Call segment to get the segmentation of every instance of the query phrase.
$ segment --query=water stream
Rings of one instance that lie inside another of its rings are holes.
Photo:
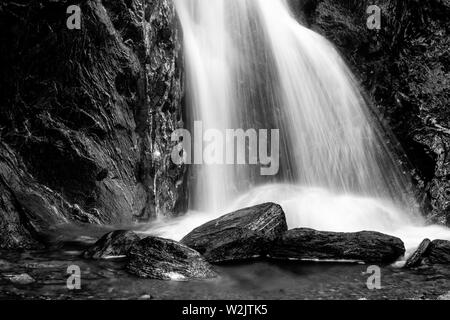
[[[220,215],[237,209],[269,201],[279,203],[286,212],[289,228],[306,227],[330,231],[351,231],[372,230],[400,236],[408,249],[416,247],[424,237],[450,239],[450,231],[442,227],[426,225],[410,189],[409,177],[396,157],[384,132],[361,95],[359,86],[333,45],[320,35],[301,25],[292,14],[287,3],[281,0],[175,0],[183,32],[188,103],[187,128],[192,130],[194,121],[201,121],[204,129],[222,133],[227,129],[279,129],[280,166],[275,176],[261,176],[254,165],[207,165],[199,163],[192,165],[189,186],[190,212],[178,219],[164,220],[155,223],[148,232],[178,240],[195,227]]]

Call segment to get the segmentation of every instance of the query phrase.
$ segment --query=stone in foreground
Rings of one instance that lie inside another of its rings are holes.
[[[281,206],[273,203],[265,203],[260,205],[240,210],[223,216],[215,220],[209,222],[195,229],[181,240],[182,243],[200,252],[209,262],[216,263],[253,259],[258,257],[265,256],[267,245],[283,234],[287,229],[286,218]]]
[[[117,257],[126,256],[129,250],[134,243],[140,240],[139,236],[135,233],[131,231],[120,230],[108,233],[98,240],[93,246],[88,249],[83,253],[83,257],[87,259],[105,259],[113,257]]]
[[[323,232],[310,229],[304,229],[300,228],[287,231],[284,235],[271,246],[269,253],[269,257],[279,259],[308,260],[343,260],[382,263],[387,263],[394,262],[406,252],[402,241],[395,237],[375,232],[366,231],[354,233]]]
[[[422,262],[426,256],[429,250],[431,243],[430,239],[426,239],[422,241],[417,250],[410,256],[405,264],[404,268],[414,268],[420,266]]]
[[[450,241],[442,240],[436,240],[431,243],[427,257],[429,263],[434,264],[450,264]]]
[[[213,270],[211,265],[196,251],[182,244],[175,241],[156,237],[148,237],[134,244],[131,248],[128,255],[129,261],[126,267],[127,271],[142,278],[148,278],[164,280],[177,280],[179,281],[193,279],[204,279],[216,277],[216,274]]]

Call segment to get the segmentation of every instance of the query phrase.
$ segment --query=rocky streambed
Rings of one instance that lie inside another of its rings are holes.
[[[179,242],[152,236],[144,236],[137,231],[96,229],[86,228],[68,229],[50,242],[50,248],[38,251],[0,252],[0,299],[255,299],[445,299],[450,291],[450,242],[441,240],[433,241],[425,240],[404,267],[394,266],[394,262],[405,254],[403,242],[395,237],[375,232],[341,233],[302,229],[288,230],[284,213],[280,206],[270,203],[233,212],[196,228]],[[70,290],[67,285],[74,281],[67,269],[72,266],[79,267],[80,289]],[[368,283],[373,275],[373,266],[379,267],[380,287],[371,290]]]

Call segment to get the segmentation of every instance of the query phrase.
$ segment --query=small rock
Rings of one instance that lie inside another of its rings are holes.
[[[175,241],[156,237],[148,237],[134,244],[131,248],[128,255],[129,261],[126,267],[127,271],[142,278],[148,278],[166,280],[173,280],[180,281],[192,279],[201,279],[212,278],[216,276],[210,264],[206,262],[198,252],[182,244]]]
[[[311,229],[294,229],[286,232],[283,237],[274,242],[269,251],[269,256],[273,258],[280,259],[319,260],[343,260],[358,261],[380,263],[388,263],[393,262],[403,255],[405,251],[403,242],[398,238],[380,233],[366,231],[353,233],[322,232]]]
[[[425,258],[428,252],[428,250],[431,244],[431,240],[427,239],[424,239],[418,248],[408,259],[405,265],[404,264],[404,268],[413,268],[419,266],[424,258]]]
[[[266,203],[260,205],[240,210],[223,216],[207,223],[195,229],[181,240],[182,243],[200,252],[209,262],[216,263],[231,261],[251,259],[264,256],[268,243],[281,236],[287,229],[285,214],[279,205],[272,203]]]
[[[442,240],[436,240],[431,243],[427,257],[429,263],[434,264],[450,264],[450,241]]]
[[[83,257],[87,259],[107,259],[113,257],[117,257],[126,256],[131,246],[136,242],[140,240],[139,236],[135,233],[130,231],[121,230],[108,233],[101,238],[91,247],[84,252],[83,253]]]

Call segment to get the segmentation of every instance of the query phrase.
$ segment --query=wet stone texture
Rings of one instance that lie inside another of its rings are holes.
[[[39,246],[40,235],[51,225],[68,222],[81,222],[99,224],[127,224],[137,220],[145,221],[159,214],[166,215],[176,214],[183,206],[183,167],[174,166],[170,159],[173,144],[169,138],[173,130],[183,126],[181,103],[183,92],[181,79],[179,35],[172,1],[125,0],[104,0],[81,2],[82,30],[70,30],[66,27],[67,7],[73,3],[66,0],[40,0],[22,4],[6,0],[0,4],[0,86],[2,90],[0,97],[0,248],[35,248]]]
[[[182,244],[175,241],[156,237],[148,237],[134,244],[131,248],[128,255],[129,262],[126,267],[127,271],[140,277],[145,278],[180,281],[192,279],[204,279],[213,278],[217,276],[212,267],[198,252]]]
[[[413,268],[419,266],[428,253],[431,243],[432,242],[428,239],[424,239],[414,253],[410,256],[406,262],[404,267],[407,268]]]
[[[83,257],[87,259],[105,259],[113,257],[118,257],[127,256],[131,247],[132,247],[134,243],[139,241],[140,237],[135,233],[131,231],[120,230],[112,232],[106,234],[101,238],[92,246],[83,252]]]
[[[450,241],[440,240],[436,240],[431,243],[427,257],[430,263],[435,264],[441,264],[450,265]]]
[[[266,203],[257,206],[246,208],[233,212],[211,221],[195,229],[187,235],[180,242],[200,252],[209,262],[216,263],[249,260],[265,256],[269,244],[283,234],[287,229],[285,213],[279,205],[272,203]]]

